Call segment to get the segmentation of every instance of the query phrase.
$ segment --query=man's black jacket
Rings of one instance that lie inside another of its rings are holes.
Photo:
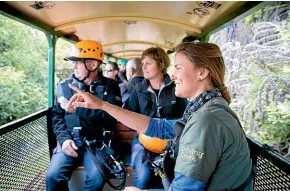
[[[72,135],[72,131],[73,127],[82,127],[82,134],[89,139],[95,139],[93,138],[102,139],[102,134],[103,130],[110,130],[115,124],[116,120],[104,111],[100,110],[94,110],[83,108],[77,108],[75,113],[68,113],[60,107],[60,102],[59,104],[58,98],[62,96],[69,100],[76,92],[67,86],[71,83],[79,88],[80,86],[86,91],[94,91],[92,94],[105,101],[115,105],[121,105],[120,94],[120,90],[118,85],[116,81],[107,78],[103,76],[100,76],[89,86],[79,82],[72,76],[72,77],[58,84],[57,90],[57,94],[55,97],[55,103],[52,112],[52,122],[53,130],[60,145],[66,140],[73,139]]]

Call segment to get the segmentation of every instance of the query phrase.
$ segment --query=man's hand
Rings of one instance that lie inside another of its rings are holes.
[[[69,100],[68,100],[64,97],[60,97],[58,100],[62,109],[63,109],[67,112],[70,113],[75,113],[76,111],[76,109],[73,105],[69,104]]]
[[[78,148],[75,144],[73,140],[69,139],[69,140],[64,141],[62,145],[62,150],[65,154],[69,156],[76,157],[78,156],[77,152],[74,150],[78,150]]]

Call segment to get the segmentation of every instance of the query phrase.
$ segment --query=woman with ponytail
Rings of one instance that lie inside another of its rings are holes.
[[[174,70],[171,77],[176,85],[175,96],[191,100],[179,122],[185,125],[180,135],[179,148],[174,171],[174,178],[168,190],[172,191],[181,190],[201,191],[202,190],[252,190],[252,183],[251,172],[252,166],[250,157],[250,153],[244,132],[236,116],[229,107],[231,100],[229,92],[224,82],[225,66],[221,51],[217,45],[210,43],[182,43],[175,49],[176,53],[174,63]],[[165,134],[174,133],[174,128],[171,122],[165,119],[156,119],[128,111],[100,100],[87,93],[81,91],[74,87],[71,87],[78,92],[69,102],[76,107],[85,107],[93,109],[102,109],[129,127],[149,136],[163,138]],[[136,187],[128,187],[124,190],[132,190],[139,191]]]

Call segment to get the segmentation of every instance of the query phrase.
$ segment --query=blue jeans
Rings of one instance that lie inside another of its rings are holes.
[[[83,164],[85,168],[86,177],[84,191],[100,191],[103,189],[105,182],[103,178],[94,163],[92,159],[87,150],[86,150],[76,158],[66,155],[62,152],[58,152],[54,153],[51,159],[50,165],[46,174],[46,191],[64,191],[68,190],[68,181],[70,180],[73,170],[80,165]]]
[[[139,151],[135,158],[134,163],[136,174],[134,181],[134,186],[140,189],[147,189],[150,178],[151,173],[152,173],[149,165],[145,164],[142,163],[143,153],[144,153],[144,149],[143,149]]]

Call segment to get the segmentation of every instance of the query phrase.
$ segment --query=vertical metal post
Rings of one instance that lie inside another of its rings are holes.
[[[49,47],[48,54],[48,104],[49,110],[47,116],[47,126],[48,140],[50,156],[52,156],[53,149],[56,145],[56,138],[53,132],[52,125],[52,108],[54,104],[54,95],[55,69],[55,46],[57,39],[57,38],[54,34],[48,33],[46,33],[46,35],[48,42]]]
[[[54,95],[54,85],[55,77],[54,79],[55,71],[55,48],[56,40],[57,40],[56,36],[50,33],[47,33],[46,36],[48,40],[49,47],[48,54],[48,90],[48,107],[51,108],[53,107]]]

